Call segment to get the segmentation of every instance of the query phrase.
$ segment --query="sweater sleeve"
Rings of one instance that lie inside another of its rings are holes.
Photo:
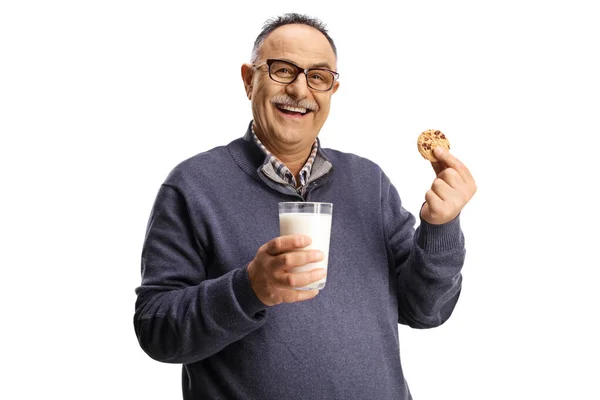
[[[442,225],[433,225],[421,220],[419,227],[414,229],[415,217],[402,207],[400,198],[394,186],[384,176],[382,199],[383,219],[390,261],[395,269],[397,279],[399,323],[416,328],[431,328],[443,324],[452,314],[460,293],[462,280],[461,270],[465,259],[464,237],[460,227],[459,218]]]
[[[250,285],[245,265],[237,266],[224,275],[208,279],[207,274],[207,265],[210,254],[210,249],[203,249],[193,230],[186,203],[182,195],[172,187],[164,185],[159,190],[149,221],[142,252],[141,285],[136,290],[137,298],[134,317],[134,328],[141,347],[151,357],[159,361],[174,363],[192,363],[207,358],[261,326],[266,319],[266,307],[255,295]]]

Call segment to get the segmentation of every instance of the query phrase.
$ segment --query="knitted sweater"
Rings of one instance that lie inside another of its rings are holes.
[[[465,249],[458,218],[444,225],[431,225],[422,220],[415,232],[415,218],[403,208],[398,193],[388,178],[376,164],[364,158],[321,147],[303,200],[292,187],[272,180],[265,156],[252,140],[249,130],[244,137],[190,158],[174,168],[160,188],[150,217],[142,253],[142,282],[137,291],[134,325],[140,345],[149,356],[158,361],[183,364],[183,399],[378,399],[412,399],[403,375],[399,352],[398,323],[417,328],[436,327],[449,318],[459,297]],[[246,269],[260,246],[279,235],[277,206],[280,201],[327,201],[334,204],[327,281],[325,288],[312,300],[267,307],[254,295]]]

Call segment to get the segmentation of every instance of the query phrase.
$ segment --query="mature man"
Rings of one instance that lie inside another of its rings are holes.
[[[356,156],[321,147],[317,136],[328,116],[331,98],[338,88],[335,44],[320,21],[293,13],[267,22],[254,47],[251,64],[243,64],[241,72],[247,95],[251,101],[253,118],[244,137],[188,159],[175,167],[159,190],[149,222],[142,255],[142,283],[139,288],[134,323],[140,345],[154,360],[183,364],[183,398],[188,399],[411,399],[410,391],[404,379],[399,354],[398,323],[420,328],[438,327],[450,316],[459,296],[465,250],[458,214],[477,190],[468,169],[445,150],[435,153],[441,162],[433,164],[437,175],[420,212],[421,225],[414,231],[415,218],[403,208],[395,187],[375,163]],[[277,203],[284,201],[320,201],[334,203],[327,286],[321,292],[295,289],[323,278],[323,269],[293,274],[289,269],[322,259],[321,252],[304,250],[311,238],[300,236],[279,237]]]

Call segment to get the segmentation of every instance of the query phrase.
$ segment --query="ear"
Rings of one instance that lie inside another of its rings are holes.
[[[255,69],[251,64],[243,64],[241,68],[241,75],[244,83],[246,94],[249,100],[251,100],[253,87],[253,81]]]
[[[333,88],[331,89],[331,93],[332,95],[338,90],[340,83],[339,81],[336,81],[334,84]]]

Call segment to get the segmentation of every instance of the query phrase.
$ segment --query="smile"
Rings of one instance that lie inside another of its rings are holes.
[[[287,105],[281,104],[276,104],[275,106],[278,110],[284,114],[292,116],[304,116],[308,114],[311,110],[305,108],[299,107],[295,107]]]

